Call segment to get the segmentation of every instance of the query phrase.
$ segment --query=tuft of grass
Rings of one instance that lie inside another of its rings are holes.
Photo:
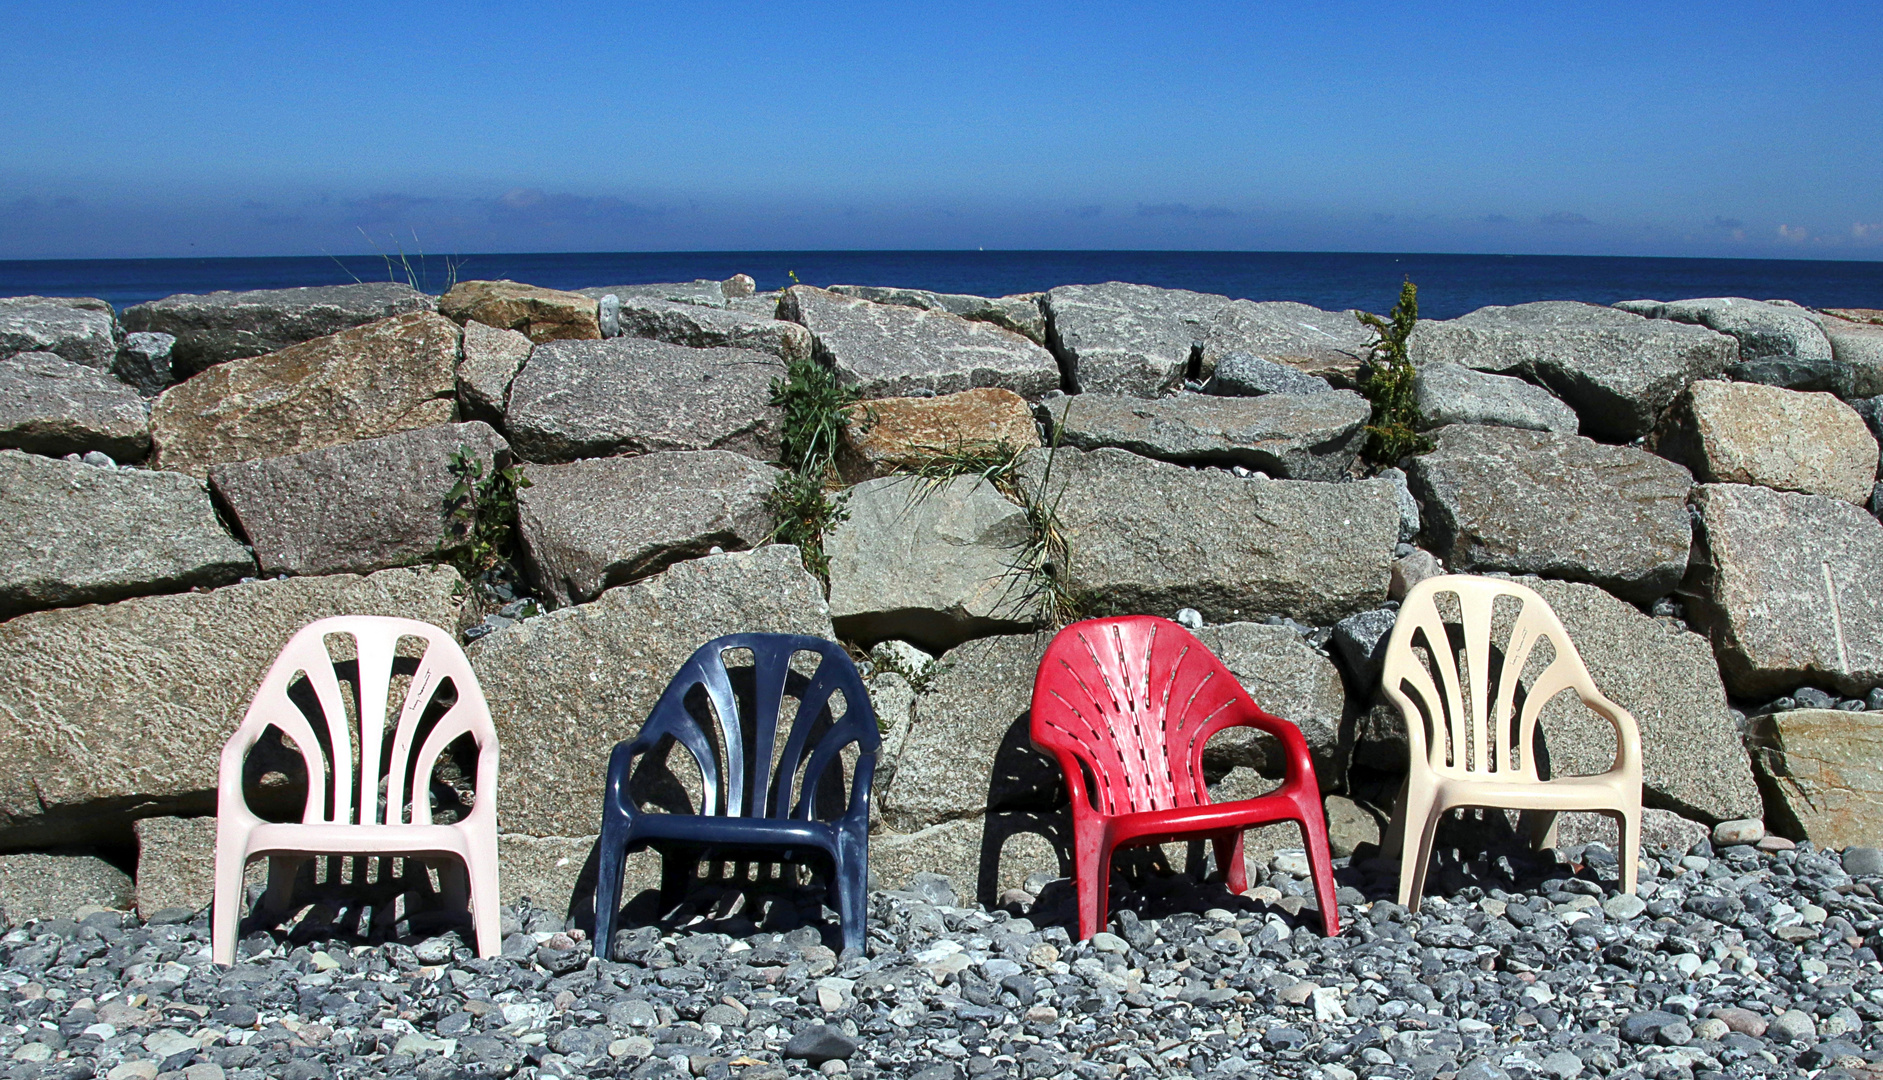
[[[828,585],[829,562],[822,539],[830,528],[847,518],[844,493],[831,491],[835,472],[834,461],[844,434],[852,422],[856,396],[854,391],[839,384],[831,368],[811,356],[788,361],[785,375],[771,383],[772,403],[784,412],[781,457],[782,472],[765,502],[775,521],[771,540],[798,546],[806,569]]]
[[[917,447],[917,459],[901,471],[930,482],[938,482],[958,476],[972,476],[987,481],[1009,498],[1017,496],[1017,467],[1021,452],[1006,440],[958,440],[945,445]]]
[[[533,484],[506,451],[494,457],[490,474],[485,476],[483,462],[466,446],[461,445],[449,458],[447,468],[456,481],[443,499],[444,533],[442,549],[468,582],[503,564],[513,561],[519,492]]]
[[[1075,399],[1068,399],[1060,417],[1051,421],[1046,461],[1038,487],[1030,492],[1017,482],[1017,471],[1008,469],[1013,495],[1026,514],[1031,539],[1008,568],[1022,589],[1022,610],[1038,610],[1043,620],[1056,629],[1085,617],[1086,602],[1071,589],[1071,552],[1057,511],[1065,489],[1052,492],[1051,481],[1064,430],[1064,420]]]
[[[1409,357],[1408,342],[1418,320],[1417,287],[1407,278],[1403,283],[1399,298],[1387,317],[1365,312],[1356,313],[1360,322],[1374,331],[1377,339],[1370,345],[1368,359],[1361,373],[1361,390],[1372,404],[1367,455],[1375,464],[1391,464],[1406,456],[1429,451],[1431,442],[1418,430],[1422,422],[1412,390],[1416,371]]]

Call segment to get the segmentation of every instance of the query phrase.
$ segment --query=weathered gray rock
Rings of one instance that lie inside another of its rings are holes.
[[[988,810],[1051,810],[1065,792],[1056,766],[1032,748],[1028,729],[1033,681],[1050,635],[1042,633],[981,638],[951,649],[929,692],[918,697],[893,780],[882,798],[883,821],[901,832],[913,832],[938,823],[977,816]]]
[[[98,450],[124,462],[144,458],[150,447],[148,405],[136,390],[94,368],[71,362],[51,353],[35,352],[0,360],[0,445],[54,456]]]
[[[598,300],[607,295],[614,295],[625,305],[638,300],[664,300],[725,309],[732,295],[725,290],[728,283],[707,279],[700,279],[691,282],[673,283],[652,283],[584,288],[574,291],[580,295]]]
[[[1755,718],[1753,758],[1767,795],[1768,825],[1780,835],[1830,848],[1875,844],[1883,826],[1883,715],[1826,709],[1800,709]]]
[[[493,328],[469,319],[464,325],[461,355],[456,371],[457,394],[461,416],[468,420],[481,420],[495,427],[501,426],[512,381],[529,358],[533,347],[528,337],[519,331]]]
[[[961,900],[993,906],[1004,891],[1023,886],[1030,876],[1043,873],[1050,877],[1065,877],[1072,872],[1059,856],[1071,828],[1065,811],[1016,810],[951,820],[909,832],[884,831],[871,836],[870,869],[886,888],[906,888],[919,873],[943,877]]]
[[[1408,345],[1415,364],[1454,363],[1478,370],[1517,375],[1547,387],[1576,411],[1583,435],[1626,442],[1648,432],[1659,415],[1692,380],[1717,376],[1738,357],[1734,340],[1701,328],[1577,302],[1548,301],[1504,307],[1485,307],[1456,319],[1419,322]]]
[[[478,639],[468,650],[504,747],[530,747],[529,754],[506,754],[498,814],[505,830],[537,836],[581,836],[594,829],[609,753],[615,742],[632,736],[682,662],[704,641],[727,633],[755,631],[832,635],[821,584],[803,569],[797,548],[773,544],[748,552],[735,552],[677,563],[654,577],[608,590],[596,601],[555,611]],[[692,768],[684,750],[677,750],[675,772]]]
[[[132,901],[132,878],[117,867],[91,853],[24,853],[0,855],[0,911],[15,924],[37,919],[72,918],[81,908],[94,907],[128,911]]]
[[[154,332],[133,332],[125,335],[111,368],[112,373],[121,381],[134,387],[144,396],[154,396],[176,381],[172,355],[176,338],[170,334]]]
[[[1422,530],[1422,515],[1418,500],[1412,495],[1405,471],[1397,467],[1388,467],[1379,470],[1375,475],[1376,479],[1388,481],[1394,485],[1396,499],[1400,513],[1400,530],[1399,539],[1401,543],[1411,543]]]
[[[1193,606],[1212,621],[1232,621],[1267,612],[1324,624],[1383,602],[1400,516],[1391,483],[1374,481],[1334,484],[1279,480],[1243,480],[1221,470],[1194,470],[1109,448],[1086,452],[1061,448],[1052,463],[1050,489],[1040,492],[1050,450],[1029,451],[1020,462],[1024,490],[1055,509],[1069,553],[1068,588],[1099,611],[1162,613]]]
[[[1685,590],[1690,618],[1710,635],[1728,689],[1742,695],[1770,694],[1808,682],[1831,685],[1846,693],[1861,694],[1883,682],[1883,524],[1860,508],[1831,497],[1779,492],[1748,485],[1708,484],[1694,490],[1698,529],[1693,565]]]
[[[1615,307],[1651,318],[1705,326],[1737,339],[1740,357],[1728,370],[1735,379],[1801,390],[1831,391],[1843,396],[1867,396],[1883,391],[1883,383],[1872,382],[1874,373],[1866,373],[1865,385],[1856,385],[1852,371],[1836,362],[1830,343],[1823,330],[1821,315],[1790,303],[1764,302],[1735,297],[1724,297],[1665,302],[1646,300],[1621,302]]]
[[[518,514],[527,568],[539,587],[560,604],[584,603],[617,585],[653,574],[679,560],[706,555],[715,546],[728,550],[755,546],[769,537],[774,523],[765,501],[778,476],[777,470],[734,452],[714,450],[653,453],[639,456],[595,459],[529,469],[532,486],[521,491]]]
[[[1259,707],[1301,729],[1323,784],[1337,784],[1341,775],[1335,768],[1345,705],[1345,692],[1340,673],[1329,659],[1314,650],[1294,631],[1284,626],[1245,622],[1206,625],[1194,635],[1225,664]],[[1284,775],[1286,763],[1278,742],[1252,728],[1232,728],[1216,734],[1205,748],[1205,768],[1246,767],[1272,778]]]
[[[1574,434],[1578,433],[1578,421],[1574,411],[1543,388],[1514,377],[1484,373],[1453,363],[1430,363],[1418,369],[1414,381],[1415,402],[1428,428],[1457,424],[1500,426]]]
[[[51,352],[75,363],[102,370],[109,369],[117,353],[118,324],[110,305],[104,301],[90,298],[54,298],[35,296],[0,298],[0,357],[27,352]]]
[[[449,469],[452,453],[467,448],[489,476],[494,456],[509,447],[488,425],[477,421],[425,428],[287,456],[221,464],[209,470],[209,483],[251,543],[264,574],[309,575],[364,572],[442,559],[454,530],[447,516],[447,495],[456,481]]]
[[[505,429],[516,449],[528,460],[546,462],[659,451],[727,449],[764,461],[778,456],[782,411],[771,404],[770,383],[783,374],[783,364],[776,355],[741,349],[697,349],[646,339],[625,337],[603,341],[557,341],[538,346],[511,385]]]
[[[1667,620],[1650,617],[1593,585],[1526,578],[1557,614],[1600,691],[1634,716],[1642,738],[1645,802],[1710,822],[1759,814],[1761,802],[1741,738],[1727,707],[1725,691],[1706,639]],[[1582,705],[1572,692],[1564,692],[1547,704],[1539,721],[1541,754],[1546,756],[1549,776],[1600,774],[1613,766],[1616,744],[1611,724]],[[1359,725],[1357,760],[1381,769],[1404,769],[1406,751],[1403,720],[1382,697]],[[1499,641],[1510,632],[1507,614],[1494,623],[1492,641]]]
[[[1087,450],[1113,446],[1144,456],[1186,464],[1240,466],[1292,479],[1329,481],[1346,476],[1362,447],[1372,407],[1351,390],[1307,395],[1275,393],[1252,397],[1225,397],[1187,392],[1155,400],[1099,393],[1048,397],[1039,404],[1042,415],[1061,422],[1061,444]]]
[[[618,315],[621,334],[700,348],[731,347],[770,353],[786,361],[812,355],[812,334],[801,324],[727,308],[648,297],[623,298]]]
[[[598,340],[602,338],[597,301],[584,295],[505,280],[459,282],[438,300],[438,313],[460,324],[472,319],[493,327],[521,331],[534,343],[563,339]]]
[[[866,644],[899,637],[939,652],[971,637],[1022,631],[1037,621],[1038,605],[1034,584],[1022,561],[1032,533],[1024,510],[1000,495],[990,483],[977,477],[959,476],[936,482],[901,476],[868,480],[850,489],[845,506],[850,516],[827,533],[824,547],[830,559],[830,604],[834,625],[843,637]]]
[[[1331,392],[1334,387],[1324,378],[1308,374],[1282,363],[1239,351],[1230,353],[1216,361],[1212,376],[1205,388],[1208,393],[1232,396],[1249,396],[1278,393],[1287,394],[1319,394]]]
[[[374,322],[265,355],[224,362],[164,392],[152,405],[153,466],[202,476],[215,463],[292,454],[454,421],[455,367],[459,352],[459,328],[444,317],[425,311]]]
[[[182,475],[138,470],[116,470],[0,449],[0,546],[10,554],[0,565],[0,620],[35,609],[108,602],[132,596],[227,584],[254,573],[254,558],[221,526],[203,482]]]
[[[1760,485],[1780,490],[1828,495],[1861,505],[1868,501],[1877,476],[1878,444],[1861,415],[1829,393],[1805,393],[1752,383],[1696,381],[1657,428],[1651,441],[1653,451],[1687,466],[1701,481]]]
[[[1051,352],[1020,335],[985,322],[974,322],[949,313],[889,304],[878,304],[806,286],[795,286],[785,291],[778,308],[779,317],[804,325],[813,336],[816,354],[834,367],[840,381],[865,398],[898,396],[920,391],[944,394],[980,387],[1001,387],[1032,399],[1060,386],[1060,372]]]
[[[1684,852],[1710,835],[1709,827],[1673,812],[1655,807],[1644,807],[1641,822],[1641,843],[1644,848],[1662,847]],[[1557,848],[1561,850],[1580,844],[1598,843],[1614,852],[1620,851],[1619,832],[1613,817],[1592,813],[1567,813],[1557,818]],[[1637,903],[1641,903],[1638,898],[1630,896]]]
[[[1358,321],[1355,310],[1329,311],[1298,303],[1234,300],[1217,310],[1203,339],[1200,360],[1203,373],[1216,372],[1218,379],[1235,378],[1239,363],[1231,363],[1239,354],[1280,364],[1344,388],[1353,389],[1375,333]]]
[[[1039,294],[1024,294],[998,298],[992,298],[963,294],[948,294],[916,289],[847,285],[832,285],[828,291],[877,303],[899,305],[934,311],[945,311],[973,321],[986,322],[1016,332],[1041,345],[1047,344],[1046,321]]]
[[[1349,671],[1354,673],[1357,686],[1372,687],[1379,682],[1386,644],[1397,618],[1397,607],[1390,609],[1376,609],[1357,613],[1339,621],[1334,627],[1332,641]]]
[[[1389,600],[1400,601],[1419,581],[1445,573],[1444,567],[1434,555],[1422,549],[1415,548],[1408,554],[1394,560],[1389,588]]]
[[[135,885],[135,904],[139,916],[147,920],[156,912],[175,907],[198,911],[208,908],[213,899],[216,820],[213,816],[196,817],[154,817],[139,819],[134,826],[138,849]],[[253,865],[259,872],[265,861]]]
[[[127,308],[122,315],[126,331],[169,333],[176,338],[170,357],[178,375],[188,376],[225,361],[277,352],[297,344],[398,315],[436,310],[436,299],[401,283],[374,283],[236,292],[220,291],[204,295],[181,294]]]
[[[1822,329],[1831,346],[1833,359],[1839,371],[1838,379],[1847,381],[1842,397],[1860,397],[1883,393],[1883,325],[1873,321],[1850,320],[1827,314],[1821,318]]]
[[[1625,598],[1645,602],[1669,593],[1685,572],[1691,534],[1685,502],[1693,481],[1684,468],[1635,448],[1603,445],[1581,437],[1509,428],[1456,425],[1437,431],[1432,453],[1411,459],[1409,480],[1424,509],[1425,530],[1434,551],[1456,572],[1495,570],[1593,582]]]
[[[0,755],[10,766],[0,777],[0,846],[19,847],[120,839],[135,817],[213,813],[219,752],[239,722],[268,665],[295,630],[319,618],[344,614],[401,616],[455,628],[462,579],[450,568],[388,570],[366,577],[347,575],[238,584],[202,593],[141,597],[113,604],[28,613],[0,624]]]
[[[1066,390],[1154,397],[1181,385],[1197,357],[1214,318],[1228,301],[1227,297],[1111,281],[1105,284],[1064,286],[1048,291],[1043,302],[1048,318],[1049,343],[1063,370]]]

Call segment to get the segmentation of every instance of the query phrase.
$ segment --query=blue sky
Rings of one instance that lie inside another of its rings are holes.
[[[0,258],[354,253],[398,245],[430,252],[866,248],[1133,248],[1496,252],[1883,258],[1883,77],[1873,4],[1548,5],[878,3],[874,4],[173,3],[0,3]]]

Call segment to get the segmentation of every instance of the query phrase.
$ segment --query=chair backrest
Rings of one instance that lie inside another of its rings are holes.
[[[293,740],[306,766],[308,790],[302,822],[370,825],[431,824],[430,778],[440,755],[456,740],[469,734],[479,749],[474,803],[467,819],[495,818],[496,732],[474,671],[451,634],[427,623],[393,617],[345,616],[318,620],[295,633],[270,667],[238,730],[223,749],[221,787],[224,800],[241,799],[241,772],[248,752],[272,726]],[[395,719],[386,716],[391,687],[405,665],[412,669]],[[356,715],[350,715],[342,688],[343,668],[353,666]],[[329,647],[329,638],[350,639],[354,659],[336,659]],[[397,656],[401,639],[415,639],[423,645],[416,658]],[[296,696],[319,714],[319,729],[311,724]],[[382,808],[378,789],[386,787]]]
[[[1033,743],[1058,757],[1077,806],[1083,794],[1088,806],[1104,816],[1209,804],[1201,761],[1208,737],[1252,713],[1265,717],[1230,671],[1203,644],[1178,624],[1149,615],[1077,621],[1060,631],[1049,644],[1038,671],[1030,710]]]
[[[874,755],[881,742],[876,716],[853,660],[836,642],[805,635],[745,633],[718,637],[697,649],[672,679],[630,746],[630,754],[645,753],[669,736],[691,753],[701,775],[700,815],[810,819],[816,810],[813,799],[824,776],[846,746],[857,743],[859,752]],[[725,656],[734,651],[751,653],[750,711],[743,712]],[[799,701],[781,755],[776,745],[787,691]],[[688,702],[696,687],[702,691],[716,730],[709,733]],[[806,653],[817,656],[815,669],[793,686],[792,657]],[[833,695],[841,695],[844,707],[841,716],[827,716]]]
[[[1385,692],[1405,717],[1412,760],[1450,778],[1505,782],[1540,781],[1535,743],[1538,720],[1549,701],[1566,688],[1614,722],[1625,756],[1638,741],[1632,718],[1600,693],[1559,619],[1541,595],[1513,581],[1466,575],[1447,575],[1425,579],[1404,598],[1383,659],[1382,676]],[[1551,657],[1525,686],[1524,671],[1545,641]]]

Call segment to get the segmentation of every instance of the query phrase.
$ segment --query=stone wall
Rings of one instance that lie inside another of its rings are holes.
[[[1601,689],[1635,716],[1645,741],[1646,801],[1669,822],[1760,821],[1779,834],[1838,846],[1879,840],[1876,713],[1883,712],[1883,525],[1875,518],[1883,367],[1876,313],[1728,299],[1515,305],[1420,324],[1411,343],[1432,450],[1384,470],[1362,459],[1368,405],[1353,389],[1368,337],[1351,314],[1110,282],[995,299],[862,285],[756,294],[740,279],[562,292],[506,282],[465,283],[441,300],[384,284],[175,297],[117,312],[95,299],[0,298],[0,906],[16,918],[93,904],[156,910],[205,905],[218,753],[275,653],[297,626],[332,613],[397,613],[462,633],[499,731],[503,893],[583,916],[609,748],[632,736],[681,660],[712,635],[755,629],[842,638],[861,654],[885,734],[874,787],[872,872],[885,887],[931,871],[983,901],[1067,871],[1065,785],[1026,739],[1030,685],[1055,612],[1146,613],[1188,620],[1264,708],[1302,727],[1313,754],[1339,851],[1370,852],[1406,761],[1404,723],[1377,693],[1379,654],[1405,587],[1439,570],[1523,576],[1556,608]],[[828,583],[774,536],[772,489],[784,420],[770,382],[811,359],[864,399],[839,456],[850,515],[827,535]],[[450,565],[446,510],[458,450],[487,472],[513,459],[535,483],[522,491],[515,568],[466,580]],[[1614,738],[1586,709],[1557,700],[1542,724],[1557,774],[1604,769]],[[1229,731],[1204,757],[1217,799],[1272,787],[1281,765],[1265,740]],[[698,770],[671,754],[636,797],[677,806],[699,796]],[[1012,463],[939,481],[912,477],[950,452],[1000,444]],[[1048,591],[1036,573],[1042,506],[1064,547]],[[1250,858],[1299,843],[1284,828],[1251,836]],[[659,879],[645,855],[632,862],[629,894]],[[56,895],[33,887],[50,869],[66,884]],[[1564,837],[1602,835],[1572,820]]]

